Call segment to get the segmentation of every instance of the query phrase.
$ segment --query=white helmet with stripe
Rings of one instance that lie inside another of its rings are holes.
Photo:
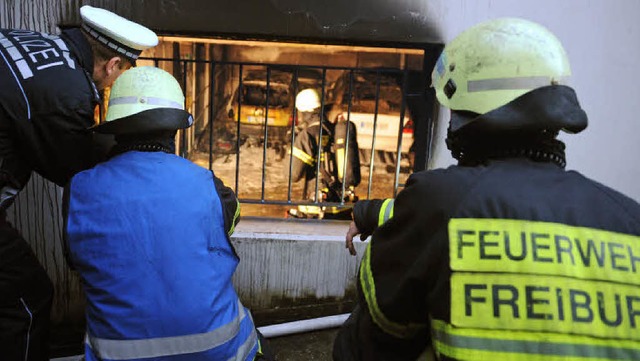
[[[470,28],[463,32],[446,46],[437,63],[432,74],[432,85],[435,89],[438,100],[444,106],[457,111],[468,111],[479,114],[488,113],[535,89],[551,85],[562,84],[571,73],[569,62],[565,51],[561,43],[551,32],[541,25],[527,20],[515,18],[502,18],[484,22]]]
[[[99,125],[93,128],[96,132],[115,134],[123,134],[142,133],[160,130],[175,130],[190,127],[193,122],[193,118],[185,109],[183,92],[179,84],[171,74],[159,68],[148,66],[131,68],[123,73],[115,82],[111,89],[105,123]]]

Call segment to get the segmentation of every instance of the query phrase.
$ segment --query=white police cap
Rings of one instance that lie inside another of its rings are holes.
[[[82,28],[87,34],[101,43],[126,57],[134,63],[143,50],[156,46],[158,43],[158,39],[155,33],[149,29],[139,24],[135,23],[107,10],[86,5],[80,8],[80,14],[83,21]]]

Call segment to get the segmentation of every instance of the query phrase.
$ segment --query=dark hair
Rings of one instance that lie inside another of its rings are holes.
[[[122,68],[125,64],[129,64],[133,65],[129,59],[125,57],[121,54],[114,50],[106,46],[90,36],[86,34],[84,35],[90,44],[94,59],[94,62],[107,61],[114,57],[118,57],[121,61],[119,67]]]

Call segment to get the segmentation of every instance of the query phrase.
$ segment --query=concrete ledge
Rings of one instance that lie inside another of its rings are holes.
[[[277,218],[249,217],[242,217],[236,228],[234,235],[251,233],[260,234],[295,235],[313,235],[315,234],[335,237],[336,240],[340,239],[344,240],[350,221],[334,220],[300,219],[292,218],[281,219]]]
[[[241,260],[234,277],[234,283],[240,297],[245,305],[251,309],[257,324],[269,324],[350,312],[355,300],[356,274],[367,242],[357,242],[358,255],[355,257],[350,255],[344,245],[345,236],[350,224],[346,221],[246,218],[241,220],[232,238],[232,242]]]

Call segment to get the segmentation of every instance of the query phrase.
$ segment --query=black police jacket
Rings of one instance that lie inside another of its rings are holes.
[[[354,221],[363,233],[374,233],[360,266],[358,286],[360,308],[345,325],[336,339],[334,354],[335,360],[414,360],[430,341],[442,360],[524,360],[531,356],[582,359],[640,359],[640,205],[627,197],[574,171],[566,171],[551,163],[534,162],[527,159],[492,160],[487,166],[471,167],[458,166],[413,174],[395,200],[359,201],[354,208]]]
[[[92,165],[91,135],[85,130],[94,123],[94,108],[100,98],[92,80],[93,64],[91,48],[79,29],[64,30],[59,36],[27,30],[0,29],[0,188],[0,207],[5,208],[10,204],[14,196],[28,181],[32,169],[45,178],[63,186],[73,174]]]

